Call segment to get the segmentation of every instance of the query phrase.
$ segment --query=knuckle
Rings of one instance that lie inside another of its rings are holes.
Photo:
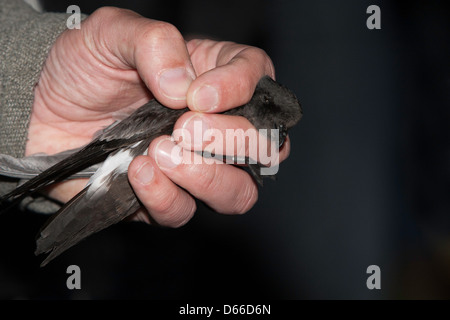
[[[289,157],[291,150],[290,141],[289,137],[287,137],[283,146],[280,151],[280,161],[284,161],[285,160]]]
[[[262,59],[264,59],[268,56],[266,52],[262,49],[257,47],[250,47],[249,50],[251,50],[252,56]]]
[[[261,66],[262,68],[260,70],[274,78],[275,76],[274,66],[272,61],[270,57],[266,52],[266,51],[260,48],[254,47],[249,47],[245,49],[245,53],[249,60],[253,62],[251,63],[256,66]],[[261,77],[260,73],[257,77]]]
[[[223,177],[220,170],[217,164],[203,164],[201,165],[194,165],[195,169],[195,174],[197,187],[199,194],[213,194],[221,183]]]
[[[255,60],[259,63],[265,61],[268,56],[264,50],[260,48],[251,46],[249,46],[242,50],[242,55],[244,55],[248,57],[248,59],[255,61]]]
[[[192,198],[189,196],[181,194],[179,189],[169,192],[160,192],[157,196],[151,208],[147,208],[157,222],[161,225],[175,228],[180,227],[188,222],[192,217],[196,210],[196,205]]]
[[[197,208],[195,202],[190,199],[192,203],[188,204],[182,205],[183,210],[181,212],[174,220],[171,226],[174,228],[177,228],[182,226],[186,224],[193,216]]]
[[[233,206],[232,213],[239,214],[243,214],[247,212],[254,206],[258,199],[258,190],[253,182],[246,182],[243,186],[240,193],[236,197],[237,200],[235,201]]]
[[[93,12],[91,16],[98,18],[109,19],[111,19],[128,11],[129,10],[121,9],[121,8],[105,6],[97,9]]]
[[[154,193],[155,198],[151,207],[152,211],[157,212],[159,216],[160,215],[164,217],[170,216],[170,214],[174,209],[175,205],[177,202],[178,193],[175,191],[169,192],[166,190],[162,191]]]
[[[274,79],[275,79],[275,68],[272,59],[266,54],[264,65],[266,70],[265,69],[266,74],[267,74]]]
[[[181,34],[175,26],[169,23],[161,21],[152,21],[143,29],[145,29],[142,34],[143,41],[147,44],[156,49],[164,42],[168,40],[168,39],[173,40],[184,40]]]

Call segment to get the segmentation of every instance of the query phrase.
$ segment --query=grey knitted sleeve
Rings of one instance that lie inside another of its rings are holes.
[[[49,51],[56,39],[66,28],[66,20],[68,16],[64,13],[59,14],[53,13],[41,13],[37,12],[21,0],[0,0],[0,153],[8,154],[19,158],[24,155],[29,122],[34,95],[34,88],[39,78],[40,72]],[[16,182],[0,180],[0,194],[4,194],[16,186]],[[45,201],[38,211],[54,211],[55,207]]]
[[[49,50],[57,37],[66,27],[67,14],[43,13],[38,13],[21,0],[0,0],[0,126],[0,152],[19,157],[24,155],[29,120],[33,99],[33,89],[39,78],[40,72]]]

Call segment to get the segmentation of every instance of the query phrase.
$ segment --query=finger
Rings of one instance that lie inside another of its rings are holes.
[[[195,197],[203,201],[213,209],[220,213],[231,214],[239,214],[247,212],[256,203],[258,196],[258,192],[256,184],[248,174],[241,169],[215,161],[210,161],[206,162],[204,158],[197,154],[181,148],[166,136],[154,140],[149,147],[149,155],[153,157],[162,172],[175,183],[186,190]],[[173,155],[179,155],[182,150],[181,159]]]
[[[191,85],[187,94],[187,101],[188,107],[192,110],[204,112],[221,112],[247,103],[250,99],[260,78],[267,75],[275,77],[273,65],[269,57],[263,50],[253,47],[240,45],[228,42],[219,42],[194,40],[188,43],[188,48],[191,55],[191,59],[197,72],[198,76]]]
[[[279,153],[278,155],[274,154],[270,154],[272,161],[283,161],[288,157],[290,150],[290,144],[288,139],[284,142],[283,147],[278,150],[278,142],[271,146],[268,142],[265,132],[260,132],[244,117],[219,114],[210,114],[195,112],[187,112],[180,117],[175,124],[173,136],[175,140],[182,147],[189,150],[205,150],[210,151],[214,150],[214,154],[246,156],[258,161],[264,150],[272,150]],[[267,149],[260,149],[263,147]]]
[[[186,97],[188,89],[195,76],[195,72],[193,68],[185,42],[180,32],[172,25],[168,23],[145,18],[131,11],[122,9],[105,7],[98,10],[92,14],[100,16],[99,20],[103,22],[98,29],[97,42],[96,47],[100,47],[104,60],[109,61],[113,67],[120,63],[125,67],[137,69],[143,81],[157,99],[166,106],[174,108],[181,108],[186,106]]]
[[[183,225],[191,219],[196,209],[196,205],[194,200],[188,193],[177,186],[160,170],[151,157],[147,156],[140,156],[135,158],[129,166],[128,175],[130,183],[137,196],[154,220],[161,225],[173,227],[178,227]]]

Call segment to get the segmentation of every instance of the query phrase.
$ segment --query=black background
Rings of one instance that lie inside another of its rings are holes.
[[[67,252],[43,269],[39,269],[40,258],[33,257],[34,237],[46,217],[27,212],[16,212],[0,217],[0,297],[22,299],[194,298],[209,299],[343,299],[450,298],[450,125],[449,11],[442,1],[236,1],[79,1],[45,1],[45,10],[65,12],[68,5],[77,4],[84,13],[90,13],[98,7],[108,5],[130,8],[147,17],[172,22],[184,35],[196,35],[251,44],[265,49],[274,61],[278,80],[296,92],[304,108],[304,119],[291,131],[292,149],[290,158],[282,164],[276,182],[268,181],[260,191],[260,200],[248,214],[241,216],[222,216],[201,206],[192,221],[180,229],[165,229],[137,223],[121,223],[89,238]],[[66,268],[73,263],[81,267],[82,289],[71,291],[66,288]],[[381,30],[368,30],[366,8],[373,3],[381,7]],[[374,264],[381,268],[381,290],[368,290],[366,268]]]

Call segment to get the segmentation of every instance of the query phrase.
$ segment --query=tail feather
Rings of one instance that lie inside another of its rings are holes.
[[[116,142],[114,148],[108,146],[111,142],[107,143],[100,141],[94,141],[78,152],[69,156],[64,160],[57,163],[34,178],[24,183],[5,195],[0,200],[1,203],[10,200],[15,200],[24,198],[24,197],[41,190],[45,187],[56,182],[62,181],[74,174],[97,163],[102,161],[112,152],[117,148]]]
[[[64,160],[73,154],[79,151],[79,149],[72,149],[74,150],[69,150],[53,155],[49,155],[42,153],[29,156],[22,158],[17,158],[4,154],[0,154],[0,176],[21,179],[26,181],[34,178],[59,162]],[[94,174],[98,167],[98,165],[94,165],[73,174],[69,179],[82,178],[88,178]]]

